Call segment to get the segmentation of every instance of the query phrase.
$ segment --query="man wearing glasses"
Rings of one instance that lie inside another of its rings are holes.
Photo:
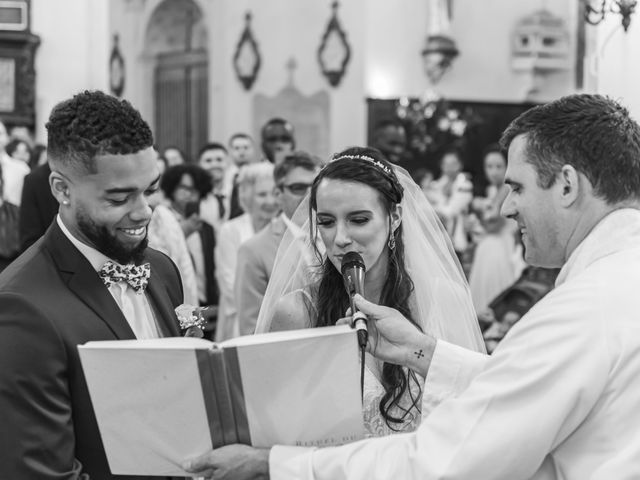
[[[241,335],[253,334],[261,305],[267,286],[280,242],[290,223],[289,220],[307,193],[320,167],[320,160],[305,152],[299,151],[288,155],[274,168],[275,193],[283,212],[276,217],[262,230],[242,244],[238,253],[238,258],[234,289],[240,330]]]

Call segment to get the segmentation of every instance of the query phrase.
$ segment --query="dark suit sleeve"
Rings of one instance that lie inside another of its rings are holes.
[[[21,200],[19,225],[21,249],[24,251],[42,236],[45,232],[49,225],[44,223],[37,204],[37,198],[38,194],[37,189],[39,185],[37,178],[34,174],[28,174],[24,180]]]
[[[0,292],[0,479],[87,479],[86,474],[82,474],[80,463],[74,457],[75,441],[70,393],[67,381],[68,358],[63,342],[43,312],[35,308],[23,295]]]

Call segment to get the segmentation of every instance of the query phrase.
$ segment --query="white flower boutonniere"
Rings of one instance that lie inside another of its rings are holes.
[[[203,311],[209,307],[198,307],[186,304],[182,304],[174,309],[178,319],[180,328],[184,333],[184,337],[196,337],[203,338],[203,330],[206,322],[202,314]]]

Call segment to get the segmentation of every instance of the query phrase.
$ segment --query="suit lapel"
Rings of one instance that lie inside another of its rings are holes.
[[[61,230],[55,220],[46,234],[44,241],[46,247],[50,250],[52,257],[62,276],[67,282],[68,288],[83,302],[91,308],[100,319],[104,321],[118,339],[134,339],[135,336],[121,310],[89,262],[68,239]]]
[[[174,309],[167,292],[157,273],[154,276],[153,264],[151,270],[151,274],[147,288],[149,299],[155,307],[154,309],[157,319],[158,325],[164,337],[177,336],[181,336],[177,324],[177,320],[175,316]]]

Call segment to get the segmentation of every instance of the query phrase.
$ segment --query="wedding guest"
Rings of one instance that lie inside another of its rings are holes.
[[[4,150],[9,142],[9,137],[5,125],[0,120],[0,166],[2,170],[4,190],[3,199],[17,206],[20,206],[24,178],[30,171],[28,164],[20,160],[14,159]]]
[[[211,179],[212,188],[210,192],[201,198],[200,213],[202,219],[214,227],[217,233],[222,224],[230,218],[231,205],[230,201],[231,197],[233,179],[227,174],[231,166],[227,150],[221,143],[212,142],[205,145],[200,149],[198,156],[198,165],[208,173]]]
[[[516,280],[520,273],[514,260],[516,253],[516,239],[517,225],[515,221],[500,216],[500,210],[510,188],[504,183],[507,161],[498,144],[488,145],[483,154],[483,162],[485,174],[489,183],[485,197],[476,198],[473,203],[479,219],[480,228],[476,235],[476,244],[474,256],[470,271],[469,282],[476,312],[482,312],[486,310],[493,299]]]
[[[147,227],[152,214],[147,198],[158,188],[159,177],[150,127],[129,103],[97,91],[85,91],[53,107],[47,126],[52,191],[60,205],[60,212],[44,236],[0,274],[0,366],[0,479],[50,479],[57,478],[92,479],[135,478],[111,475],[79,359],[78,346],[89,341],[162,337],[180,334],[174,308],[182,302],[182,290],[176,266],[163,254],[147,247]]]
[[[640,262],[640,127],[620,104],[599,95],[571,95],[527,111],[511,123],[500,141],[508,151],[507,184],[512,188],[501,209],[504,216],[515,219],[523,235],[526,262],[535,265],[561,268],[555,288],[516,323],[490,357],[455,348],[420,332],[395,309],[375,305],[357,296],[356,305],[369,317],[370,350],[380,358],[416,369],[427,378],[424,403],[442,401],[414,433],[362,441],[336,448],[275,447],[269,450],[240,445],[225,446],[186,464],[192,472],[224,472],[226,479],[262,478],[268,475],[271,480],[298,479],[500,479],[562,479],[566,480],[640,478],[640,414],[637,407],[640,402],[640,326],[638,322]]]
[[[176,216],[169,207],[163,204],[164,199],[162,191],[158,190],[150,197],[149,202],[153,209],[152,215],[148,227],[149,246],[167,255],[175,264],[180,274],[183,288],[183,297],[184,303],[194,306],[200,305],[200,300],[198,294],[198,283],[193,263],[182,228]]]
[[[243,166],[257,161],[253,139],[246,133],[239,132],[232,135],[229,140],[229,155],[235,166],[239,169]]]
[[[290,122],[282,118],[272,118],[265,123],[261,130],[261,145],[264,156],[269,162],[276,164],[280,162],[286,155],[293,152],[296,144],[295,142],[294,129]]]
[[[262,302],[269,280],[280,241],[288,228],[297,229],[290,219],[298,206],[308,192],[320,166],[320,160],[305,152],[298,151],[286,156],[283,161],[274,168],[275,194],[277,201],[283,212],[271,220],[267,225],[241,245],[238,254],[234,290],[238,322],[241,335],[253,334]]]
[[[372,146],[380,150],[388,161],[395,164],[404,165],[407,161],[407,138],[405,129],[401,122],[392,118],[391,120],[384,120],[377,124],[374,130]]]
[[[216,331],[216,341],[220,341],[238,336],[240,332],[238,323],[234,288],[238,251],[241,244],[263,228],[279,213],[279,207],[276,202],[274,194],[273,164],[266,162],[247,165],[242,169],[238,180],[240,201],[246,213],[227,222],[221,227],[215,252],[216,266],[216,276],[220,291],[220,300],[218,320]]]
[[[2,169],[0,166],[0,272],[10,264],[20,254],[20,241],[18,233],[18,226],[20,215],[20,209],[16,206],[2,199],[3,188]]]
[[[431,184],[431,199],[434,203],[434,207],[443,221],[445,227],[450,236],[457,255],[462,260],[469,245],[468,216],[471,203],[473,199],[473,186],[467,174],[463,172],[464,164],[461,151],[455,147],[451,147],[443,153],[440,162],[441,176]]]
[[[248,134],[240,132],[232,135],[229,141],[229,154],[234,164],[228,170],[228,175],[231,179],[232,188],[230,202],[230,208],[229,219],[235,218],[243,213],[242,209],[239,203],[238,196],[238,191],[237,180],[240,169],[245,165],[259,161],[255,153],[255,149],[253,140]]]
[[[210,175],[201,167],[191,164],[182,164],[170,167],[165,171],[160,182],[161,188],[170,204],[170,208],[181,227],[194,267],[196,280],[198,301],[192,305],[210,306],[204,313],[208,322],[212,323],[217,313],[216,309],[219,299],[219,289],[215,278],[217,266],[214,256],[214,251],[216,247],[216,235],[213,227],[201,218],[199,209],[202,199],[212,191],[212,183]]]
[[[174,145],[171,145],[166,147],[163,151],[161,156],[166,160],[167,166],[173,166],[182,164],[187,163],[187,158],[183,151],[178,147]]]
[[[27,142],[19,139],[11,139],[5,148],[6,153],[11,157],[17,160],[20,160],[31,168],[30,164],[32,152],[31,148]]]
[[[321,238],[323,248],[314,250],[316,260],[311,266],[301,252],[295,235],[290,234],[282,241],[256,331],[285,330],[333,325],[349,307],[349,297],[345,289],[341,271],[341,260],[347,252],[355,251],[362,256],[366,269],[364,289],[370,299],[401,310],[417,328],[464,346],[483,351],[483,344],[466,282],[459,266],[450,254],[450,243],[433,210],[418,187],[403,169],[395,168],[376,149],[353,147],[339,153],[322,169],[313,182],[308,200],[301,209],[301,214],[308,220],[309,238]],[[410,369],[377,360],[367,355],[364,381],[363,414],[367,433],[373,437],[414,430],[420,423],[420,397],[422,380]],[[445,310],[454,307],[459,311],[455,314]],[[415,288],[419,296],[413,294]]]

